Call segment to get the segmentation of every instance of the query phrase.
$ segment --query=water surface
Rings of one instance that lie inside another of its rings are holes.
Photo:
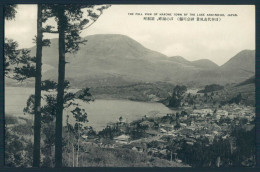
[[[81,107],[85,109],[88,115],[88,120],[89,120],[88,124],[97,130],[100,130],[105,127],[108,123],[112,122],[116,122],[119,118],[121,116],[128,122],[144,117],[145,115],[150,116],[162,116],[168,113],[174,112],[168,108],[160,103],[154,103],[138,102],[126,100],[110,100],[98,99],[93,102],[87,103],[80,102]],[[26,102],[29,96],[35,92],[33,88],[9,87],[5,87],[5,110],[6,114],[29,117],[33,119],[33,115],[24,115],[23,109],[26,105]],[[64,114],[63,121],[65,125],[66,116],[69,115],[72,120],[72,115],[69,110],[65,111],[64,110]]]

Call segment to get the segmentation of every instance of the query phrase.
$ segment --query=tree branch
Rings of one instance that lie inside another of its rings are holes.
[[[72,43],[83,43],[83,44],[89,40],[83,40],[81,41],[76,41]]]
[[[43,30],[43,33],[49,33],[58,34],[59,32],[58,31],[48,30],[50,31]]]
[[[101,11],[100,9],[100,13],[98,17],[94,20],[93,21],[92,23],[84,28],[81,29],[83,30],[89,28],[90,26],[94,24],[97,20],[103,13],[102,9]]]
[[[88,28],[96,22],[98,20],[94,20],[91,24],[81,29],[83,30]]]

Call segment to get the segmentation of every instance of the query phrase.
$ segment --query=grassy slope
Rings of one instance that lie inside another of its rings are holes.
[[[148,156],[147,154],[134,151],[130,149],[120,148],[102,148],[89,145],[83,143],[83,147],[84,151],[80,153],[79,162],[80,167],[190,167],[180,163],[172,162],[154,157]],[[33,140],[32,120],[20,117],[16,117],[9,114],[6,118],[6,123],[9,131],[16,135],[20,136],[31,141]],[[68,154],[64,153],[63,155],[65,164],[68,164]],[[26,164],[29,165],[31,164]]]
[[[79,166],[82,167],[190,167],[187,165],[185,165],[181,163],[173,162],[167,160],[161,159],[154,157],[148,156],[147,154],[134,151],[130,149],[120,148],[102,148],[90,146],[86,147],[85,146],[87,153],[81,153],[79,157]]]

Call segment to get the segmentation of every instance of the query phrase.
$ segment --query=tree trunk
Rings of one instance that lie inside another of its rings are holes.
[[[74,145],[72,143],[72,147],[73,159],[73,168],[74,166]]]
[[[77,162],[76,166],[78,167],[79,161],[79,139],[78,137],[77,146],[77,160],[76,158]]]
[[[69,151],[70,149],[69,150],[70,144],[70,140],[69,142],[70,138],[70,133],[68,128],[68,151],[69,157],[68,164],[69,168],[71,164],[70,165],[71,157],[71,152]]]
[[[218,156],[216,162],[216,166],[219,167],[220,167],[220,161],[221,163],[220,156]]]
[[[171,162],[172,160],[172,150],[171,152]]]
[[[55,143],[55,167],[62,167],[62,123],[63,111],[64,95],[64,91],[65,71],[65,24],[65,10],[63,5],[59,5],[58,16],[59,19],[58,23],[59,41],[59,59],[58,78],[58,85],[57,104],[56,124]]]
[[[34,137],[33,156],[33,167],[39,167],[40,165],[40,149],[41,129],[41,80],[42,60],[42,37],[43,39],[42,30],[42,5],[38,4],[37,21],[37,37],[36,60],[36,68],[35,87],[35,105],[34,110],[35,114],[34,123]]]

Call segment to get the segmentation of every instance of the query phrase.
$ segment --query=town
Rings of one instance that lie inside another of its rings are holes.
[[[225,105],[218,109],[213,109],[207,108],[191,110],[189,107],[184,107],[182,111],[177,112],[174,114],[167,114],[161,117],[156,117],[157,113],[150,116],[145,116],[141,119],[130,123],[126,123],[126,120],[121,118],[116,123],[109,125],[103,130],[97,134],[91,135],[87,134],[82,136],[85,142],[96,144],[96,146],[103,148],[124,148],[161,158],[180,163],[184,161],[178,157],[178,150],[182,149],[183,143],[192,146],[197,142],[199,142],[203,139],[207,141],[206,147],[212,145],[215,139],[229,140],[230,144],[230,152],[234,151],[236,148],[233,137],[231,136],[233,127],[242,127],[245,131],[249,131],[253,129],[255,125],[254,122],[255,117],[254,108],[249,106],[243,106],[235,104]]]

